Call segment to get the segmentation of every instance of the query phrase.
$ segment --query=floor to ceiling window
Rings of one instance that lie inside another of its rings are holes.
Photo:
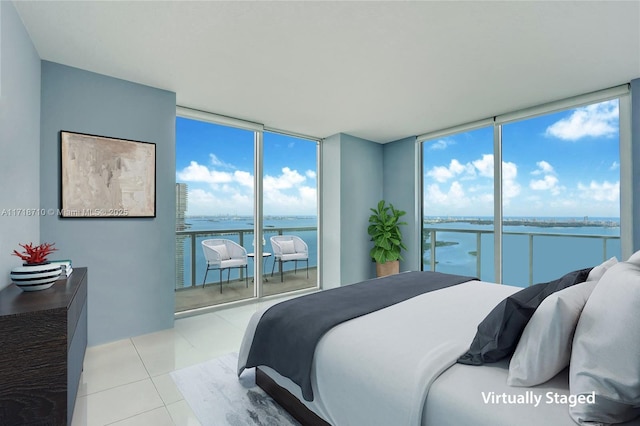
[[[504,124],[502,128],[502,142],[503,164],[511,165],[512,170],[503,169],[503,282],[521,286],[553,279],[571,270],[600,263],[604,259],[615,255],[620,260],[620,172],[619,115],[618,100],[616,99]]]
[[[219,123],[202,113],[194,117],[188,114],[176,118],[176,252],[176,313],[199,308],[290,291],[317,287],[317,240],[317,153],[318,141],[263,131],[261,126],[249,124],[243,127],[243,122]],[[304,262],[301,255],[281,256],[272,248],[271,237],[278,235],[303,237],[308,247]],[[280,274],[280,261],[298,257],[298,261],[282,262],[283,270]],[[203,247],[202,242],[207,240],[214,246],[213,250]],[[222,264],[211,267],[212,255],[215,262],[222,259]],[[234,253],[238,249],[243,259],[236,260]],[[258,218],[260,210],[264,214]]]
[[[585,96],[589,102],[581,98],[499,117],[450,131],[422,137],[423,175],[423,269],[477,276],[484,280],[501,282],[522,287],[552,279],[572,270],[595,265],[612,256],[621,259],[621,188],[621,147],[626,146],[621,139],[620,109],[626,96],[625,90],[619,88],[597,96]],[[501,167],[496,167],[494,159],[499,159]]]
[[[493,206],[494,175],[493,162],[493,127],[485,127],[461,132],[427,141],[423,147],[423,226],[422,257],[423,269],[456,274],[478,276],[487,281],[493,281]]]

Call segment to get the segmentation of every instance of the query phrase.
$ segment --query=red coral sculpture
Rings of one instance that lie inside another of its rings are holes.
[[[44,243],[34,247],[33,243],[27,244],[18,244],[26,250],[22,253],[20,253],[15,249],[12,254],[21,258],[27,264],[38,264],[46,262],[48,255],[57,249],[52,247],[56,244],[54,243]]]

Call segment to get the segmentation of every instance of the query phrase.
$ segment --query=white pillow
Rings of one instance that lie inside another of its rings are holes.
[[[637,418],[640,414],[640,320],[640,265],[627,262],[620,262],[606,271],[589,298],[578,321],[573,343],[570,367],[570,391],[572,395],[590,395],[595,392],[595,403],[585,404],[577,404],[569,409],[573,419],[580,424],[593,424],[588,422],[618,423]]]
[[[587,278],[587,281],[598,281],[611,266],[615,265],[618,261],[616,257],[612,257],[601,264],[593,268],[590,272]]]
[[[296,253],[294,243],[292,240],[284,240],[286,241],[281,241],[279,242],[282,252],[282,254],[291,254]]]
[[[627,262],[637,264],[635,265],[640,265],[640,251],[637,251],[631,255],[627,261]]]
[[[217,251],[221,258],[221,260],[229,260],[230,258],[226,245],[222,244],[220,245],[218,245],[214,246],[215,250]]]
[[[588,281],[564,289],[554,293],[545,298],[539,306],[525,328],[510,362],[507,384],[511,386],[534,386],[548,381],[565,368],[569,364],[573,337],[581,312],[586,302],[598,281]]]

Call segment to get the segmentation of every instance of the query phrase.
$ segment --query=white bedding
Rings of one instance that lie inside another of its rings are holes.
[[[466,351],[475,334],[477,325],[499,301],[516,292],[520,288],[475,281],[428,293],[359,318],[348,321],[332,329],[318,343],[314,360],[312,382],[315,399],[309,404],[301,398],[299,392],[294,394],[316,413],[333,425],[347,426],[376,425],[421,425],[424,402],[431,383],[444,371],[453,365],[459,356]],[[248,327],[239,354],[239,373],[243,370],[260,312],[255,315]]]
[[[539,425],[576,426],[570,416],[567,401],[560,398],[569,395],[567,371],[562,372],[548,382],[532,388],[507,386],[508,361],[478,366],[455,364],[456,359],[467,350],[479,323],[502,299],[522,289],[521,288],[477,281],[472,281],[419,296],[370,314],[346,322],[332,329],[318,342],[313,363],[311,381],[315,400],[305,401],[298,386],[268,367],[261,367],[276,383],[287,389],[311,410],[334,426],[388,425],[427,426],[456,426],[463,425],[486,426],[535,426]],[[257,323],[264,311],[260,311],[251,319],[243,340],[239,355],[238,374],[243,370]],[[524,402],[514,404],[490,398],[490,391],[494,396],[503,395],[524,398]],[[639,419],[618,426],[640,426]]]

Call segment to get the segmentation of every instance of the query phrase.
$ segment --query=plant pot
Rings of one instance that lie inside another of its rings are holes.
[[[381,277],[400,273],[399,272],[399,259],[394,261],[388,261],[384,263],[380,264],[381,263],[376,263],[376,269],[377,277]]]
[[[61,273],[61,266],[58,264],[50,264],[48,262],[36,265],[31,265],[25,264],[24,266],[13,268],[11,271],[10,277],[15,284],[24,291],[32,291],[43,290],[49,288],[58,280]]]

